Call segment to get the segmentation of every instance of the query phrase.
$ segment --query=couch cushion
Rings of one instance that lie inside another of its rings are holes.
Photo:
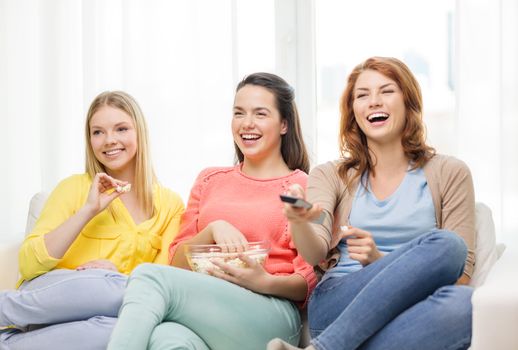
[[[496,245],[495,229],[491,211],[489,207],[482,203],[476,203],[476,230],[475,267],[470,284],[475,287],[477,287],[483,284],[488,273],[500,255]]]
[[[46,192],[38,192],[31,198],[28,215],[27,220],[25,233],[27,234],[31,232],[33,228],[47,199],[48,195]]]

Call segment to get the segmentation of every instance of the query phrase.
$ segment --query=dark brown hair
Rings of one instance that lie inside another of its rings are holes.
[[[302,135],[298,111],[294,99],[294,90],[285,80],[276,75],[269,73],[255,73],[245,77],[237,86],[236,93],[242,88],[247,85],[251,85],[263,87],[272,93],[275,97],[276,105],[282,120],[286,121],[287,127],[287,132],[281,137],[281,154],[288,167],[292,170],[299,169],[307,173],[309,172],[310,164],[307,150]],[[238,162],[242,162],[245,157],[235,142],[234,145],[236,158]]]

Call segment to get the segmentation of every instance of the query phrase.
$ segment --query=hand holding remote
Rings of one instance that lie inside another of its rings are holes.
[[[296,184],[291,186],[287,194],[280,194],[280,200],[286,203],[284,211],[289,221],[300,222],[310,221],[321,224],[325,218],[324,213],[320,207],[309,202],[304,199],[304,191],[300,185]]]

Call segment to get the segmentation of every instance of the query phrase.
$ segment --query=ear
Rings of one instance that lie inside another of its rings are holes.
[[[281,130],[280,134],[283,135],[285,135],[288,131],[288,124],[286,120],[284,118],[281,122]]]

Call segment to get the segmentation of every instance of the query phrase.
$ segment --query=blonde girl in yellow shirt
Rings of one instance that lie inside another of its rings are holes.
[[[131,96],[123,91],[103,92],[93,100],[88,112],[85,126],[86,146],[86,173],[65,178],[51,193],[33,230],[26,238],[20,250],[19,262],[22,279],[18,290],[0,292],[0,326],[8,328],[0,332],[0,349],[105,349],[121,303],[127,276],[139,263],[152,262],[167,264],[169,244],[177,233],[180,218],[184,208],[181,197],[158,184],[149,156],[148,137],[146,122],[139,106]]]

